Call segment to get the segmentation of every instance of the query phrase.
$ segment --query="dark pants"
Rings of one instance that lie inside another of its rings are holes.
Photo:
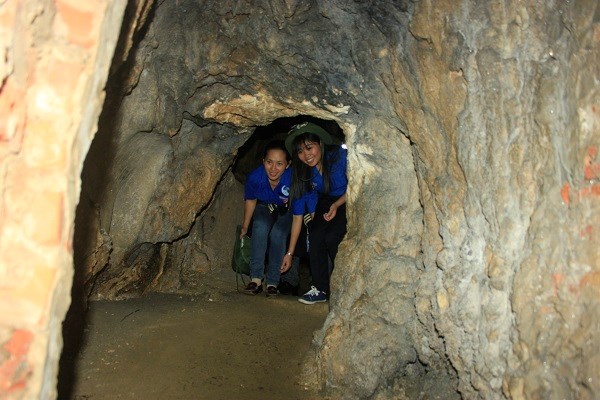
[[[330,221],[326,221],[322,216],[328,212],[330,207],[339,197],[324,196],[319,199],[316,209],[315,217],[309,229],[309,255],[310,267],[312,278],[312,283],[317,289],[326,293],[330,293],[330,272],[329,263],[331,260],[331,270],[333,270],[335,258],[336,257],[339,245],[345,235],[347,222],[346,215],[346,204],[340,206],[337,210],[336,216]]]

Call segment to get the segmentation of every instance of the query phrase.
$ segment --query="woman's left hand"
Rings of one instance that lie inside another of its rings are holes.
[[[292,257],[289,253],[284,256],[281,267],[280,268],[280,273],[284,273],[288,271],[291,268],[292,264]]]
[[[329,210],[328,212],[324,214],[324,218],[326,221],[330,221],[335,217],[337,212],[338,207],[335,203],[331,205]]]

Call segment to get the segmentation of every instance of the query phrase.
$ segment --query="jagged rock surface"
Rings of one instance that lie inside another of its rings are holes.
[[[344,130],[349,148],[349,229],[335,267],[330,316],[315,338],[314,354],[307,363],[314,383],[345,398],[399,398],[419,378],[437,376],[447,398],[591,398],[600,391],[599,310],[600,272],[597,233],[600,205],[597,152],[600,127],[597,84],[600,34],[598,3],[593,1],[553,3],[499,1],[375,2],[321,1],[217,2],[186,0],[160,3],[118,89],[112,90],[98,137],[83,174],[85,198],[89,198],[91,224],[102,233],[91,234],[87,269],[96,296],[112,298],[152,290],[191,290],[207,268],[227,267],[227,243],[209,239],[213,229],[230,238],[234,228],[216,228],[214,221],[236,207],[216,185],[235,186],[228,172],[237,150],[255,128],[285,116],[306,115],[336,121]],[[423,384],[433,394],[436,388]]]

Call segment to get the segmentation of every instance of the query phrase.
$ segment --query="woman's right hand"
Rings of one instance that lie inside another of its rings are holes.
[[[240,239],[242,239],[244,235],[246,235],[249,226],[250,226],[253,214],[257,203],[256,199],[252,200],[245,200],[244,205],[244,214],[243,219],[241,225]]]

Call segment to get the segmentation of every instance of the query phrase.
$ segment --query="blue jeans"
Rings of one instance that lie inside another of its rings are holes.
[[[266,281],[267,285],[278,286],[280,278],[280,269],[286,249],[287,239],[291,228],[292,214],[289,209],[285,214],[280,215],[277,210],[271,213],[265,204],[257,204],[254,211],[253,218],[251,244],[250,273],[250,278],[257,278],[262,280],[265,276],[265,258],[268,247],[268,264],[266,270]]]

